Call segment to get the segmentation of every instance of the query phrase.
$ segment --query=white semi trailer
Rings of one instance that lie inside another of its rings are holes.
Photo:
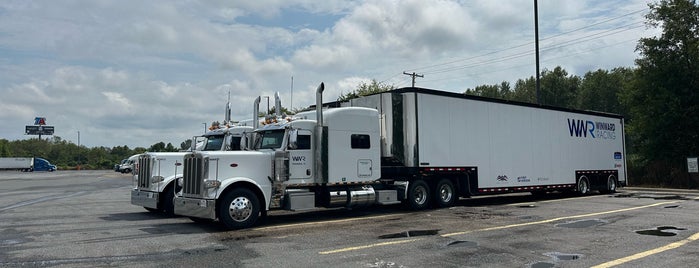
[[[256,128],[251,151],[229,152],[193,152],[185,154],[182,190],[175,198],[175,214],[204,219],[218,219],[230,229],[249,228],[270,209],[300,210],[322,207],[350,207],[377,204],[393,204],[401,202],[413,209],[452,206],[458,198],[475,195],[520,192],[577,191],[584,195],[593,190],[612,192],[626,183],[623,118],[617,115],[511,102],[419,88],[405,88],[359,98],[332,108],[322,109],[323,83],[317,91],[316,117],[312,118],[291,120]]]

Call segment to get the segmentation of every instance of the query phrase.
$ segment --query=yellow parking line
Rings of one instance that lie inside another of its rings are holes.
[[[406,240],[403,240],[387,242],[373,244],[346,248],[339,249],[327,251],[319,252],[319,254],[324,255],[337,253],[351,251],[364,249],[382,246],[392,245],[413,242],[417,241],[422,239],[410,239]]]
[[[466,234],[476,232],[489,231],[505,229],[524,226],[535,225],[553,222],[568,219],[582,218],[602,215],[635,210],[651,207],[669,204],[679,202],[677,201],[667,201],[669,202],[664,202],[641,206],[615,210],[592,213],[562,217],[539,221],[523,223],[501,226],[491,227],[482,229],[466,231],[444,234],[440,236],[446,237]]]
[[[695,234],[686,239],[666,245],[661,247],[646,251],[635,254],[627,257],[622,258],[608,262],[594,266],[592,268],[604,268],[611,267],[626,263],[635,260],[643,258],[655,254],[680,247],[686,244],[699,239],[699,233],[695,233]]]

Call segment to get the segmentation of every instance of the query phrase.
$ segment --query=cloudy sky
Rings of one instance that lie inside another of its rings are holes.
[[[314,90],[321,81],[326,83],[326,100],[335,99],[340,93],[353,90],[360,82],[372,79],[399,87],[410,86],[411,79],[402,72],[415,72],[425,76],[416,80],[417,86],[459,93],[479,85],[512,82],[535,75],[533,1],[494,1],[490,0],[460,1],[413,0],[341,1],[327,0],[163,1],[48,1],[0,0],[0,139],[15,140],[36,137],[24,135],[24,126],[34,124],[34,117],[46,117],[47,124],[55,127],[55,135],[72,142],[87,146],[111,146],[147,147],[161,141],[178,146],[184,139],[203,133],[204,123],[223,119],[227,96],[230,91],[234,121],[251,117],[253,99],[257,96],[270,96],[279,91],[285,107],[302,108],[314,103]],[[644,25],[649,0],[538,0],[541,69],[561,66],[571,74],[581,75],[589,71],[633,66],[637,54],[634,49],[639,38],[655,35],[657,31]]]

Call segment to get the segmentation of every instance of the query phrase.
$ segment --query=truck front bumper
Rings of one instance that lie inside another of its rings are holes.
[[[134,205],[145,207],[147,208],[158,209],[159,192],[144,191],[137,189],[133,189],[131,193],[131,203]]]
[[[174,204],[174,213],[177,215],[216,220],[216,200],[204,199],[193,198],[179,197],[175,197]]]

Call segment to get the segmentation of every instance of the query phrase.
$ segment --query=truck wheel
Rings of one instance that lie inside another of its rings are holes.
[[[451,180],[447,179],[441,179],[437,184],[435,190],[435,201],[438,207],[448,207],[453,206],[458,198],[455,193],[455,189],[454,185]]]
[[[410,209],[415,210],[420,210],[428,208],[430,201],[430,190],[428,185],[422,180],[415,180],[409,184],[408,191],[408,195],[406,200],[406,204]]]
[[[585,195],[589,193],[590,191],[590,187],[589,182],[586,176],[581,176],[578,181],[577,186],[577,190],[580,195]]]
[[[614,175],[610,175],[608,178],[606,190],[602,191],[604,193],[612,193],[616,192],[617,185],[616,183],[616,179]]]
[[[252,227],[255,224],[259,217],[260,209],[260,204],[258,198],[253,192],[246,188],[237,188],[227,193],[220,204],[218,214],[220,221],[229,229],[240,229]]]

